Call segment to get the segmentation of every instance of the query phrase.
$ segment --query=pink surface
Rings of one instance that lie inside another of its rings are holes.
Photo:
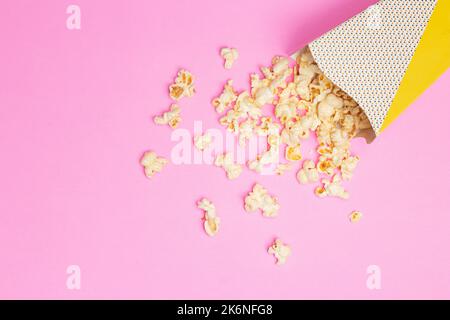
[[[152,117],[170,106],[167,87],[179,67],[185,67],[197,75],[197,95],[182,101],[183,127],[192,130],[194,120],[202,120],[205,128],[218,128],[217,115],[209,104],[227,78],[233,78],[237,88],[247,88],[249,74],[278,54],[286,55],[375,2],[367,0],[285,0],[262,4],[256,0],[222,1],[106,1],[78,0],[82,15],[81,30],[67,30],[66,23],[68,1],[3,1],[0,23],[1,54],[0,69],[0,254],[0,298],[310,298],[450,298],[450,199],[449,99],[450,73],[446,73],[370,146],[358,139],[352,149],[362,158],[353,180],[347,185],[352,197],[348,201],[315,198],[312,186],[299,186],[292,171],[282,177],[257,175],[247,169],[237,181],[227,180],[222,169],[205,165],[169,165],[151,181],[144,176],[139,161],[142,152],[151,149],[169,158],[171,149],[170,128],[152,124]],[[281,209],[277,219],[265,219],[259,214],[246,214],[243,209],[243,196],[257,180],[280,198]],[[194,203],[203,196],[213,201],[223,222],[217,238],[208,238],[201,229],[201,212]],[[276,235],[290,244],[293,252],[286,265],[279,268],[265,250]],[[224,45],[239,48],[240,56],[232,70],[224,71],[218,49]],[[66,288],[66,267],[74,264],[81,267],[81,291]],[[366,285],[368,265],[379,265],[382,273],[381,290],[369,290]],[[365,217],[357,224],[349,224],[346,214],[355,209],[363,211]]]

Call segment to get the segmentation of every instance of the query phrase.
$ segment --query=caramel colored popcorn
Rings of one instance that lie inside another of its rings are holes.
[[[198,208],[204,210],[205,213],[204,218],[204,229],[207,234],[212,237],[216,235],[219,229],[220,222],[220,218],[217,217],[216,213],[216,209],[213,203],[208,200],[204,198],[202,200],[198,202]]]
[[[233,48],[222,48],[220,53],[222,57],[224,60],[224,65],[225,69],[231,69],[232,66],[235,61],[239,56],[237,49]]]
[[[174,83],[169,86],[169,94],[172,99],[177,101],[184,97],[192,97],[195,92],[194,82],[194,78],[191,73],[185,70],[181,69],[178,73]]]
[[[266,189],[257,183],[254,186],[252,191],[246,196],[245,201],[245,210],[248,212],[253,212],[258,210],[262,211],[263,216],[268,217],[275,217],[278,213],[279,208],[280,206],[276,197],[269,195]]]
[[[145,152],[140,162],[143,167],[144,167],[145,175],[149,178],[153,177],[154,173],[161,172],[163,168],[168,162],[167,160],[161,157],[158,157],[155,152],[151,151],[146,151],[148,152]]]
[[[226,172],[228,179],[232,180],[237,178],[238,177],[239,177],[242,172],[242,166],[233,162],[233,156],[231,153],[227,153],[222,155],[218,155],[215,160],[215,165],[219,167],[222,167]]]
[[[176,128],[181,121],[180,112],[180,108],[177,104],[172,104],[169,110],[169,111],[163,113],[162,116],[155,116],[154,120],[155,124],[162,125],[167,125],[167,124],[172,128]]]
[[[280,239],[276,239],[273,244],[269,247],[268,252],[269,254],[274,255],[274,256],[277,260],[276,264],[279,265],[285,264],[287,257],[291,254],[291,250],[289,246],[283,243]]]

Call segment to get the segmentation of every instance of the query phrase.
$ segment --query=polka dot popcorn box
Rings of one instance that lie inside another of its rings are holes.
[[[326,76],[360,104],[370,121],[373,129],[360,133],[370,143],[387,127],[450,66],[450,0],[382,0],[310,43],[308,47],[317,63]],[[295,59],[305,48],[291,56]]]

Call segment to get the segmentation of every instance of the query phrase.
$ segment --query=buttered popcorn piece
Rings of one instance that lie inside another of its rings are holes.
[[[305,160],[303,164],[302,169],[299,170],[297,174],[297,179],[299,183],[304,184],[313,183],[319,181],[319,173],[313,161],[311,160]]]
[[[212,100],[212,104],[215,108],[218,113],[221,113],[225,111],[225,109],[229,108],[237,99],[237,94],[235,90],[232,85],[233,81],[232,80],[228,80],[224,87],[223,91],[220,95],[220,96]]]
[[[212,136],[208,133],[207,133],[203,135],[198,135],[194,137],[194,144],[196,148],[202,151],[206,149],[211,145],[212,141]]]
[[[285,155],[286,159],[290,161],[298,161],[302,159],[302,157],[300,149],[300,145],[293,146],[289,145],[286,148]]]
[[[239,177],[242,172],[242,167],[240,164],[234,163],[233,159],[233,155],[230,153],[225,153],[227,154],[218,155],[215,160],[215,165],[219,167],[222,167],[226,172],[228,179],[232,180],[237,178],[238,177]]]
[[[359,211],[352,211],[349,216],[349,218],[350,222],[355,223],[359,221],[362,217],[362,213]]]
[[[248,212],[254,212],[258,210],[262,211],[263,216],[268,217],[275,217],[278,213],[280,206],[276,197],[270,195],[264,187],[257,183],[254,186],[251,192],[246,196],[245,201],[245,210]]]
[[[181,69],[178,73],[174,83],[169,86],[169,94],[172,99],[177,101],[184,97],[192,97],[195,92],[194,82],[194,78],[190,72],[183,69]]]
[[[165,158],[161,157],[158,157],[155,152],[151,151],[146,151],[148,152],[145,152],[140,162],[143,167],[144,167],[145,175],[149,178],[153,177],[154,173],[161,172],[163,168],[168,162]]]
[[[291,250],[289,246],[283,243],[280,239],[276,239],[273,244],[269,247],[268,252],[269,254],[274,255],[274,256],[277,260],[276,264],[279,265],[285,264],[287,257],[291,254]]]
[[[340,168],[343,180],[349,180],[351,179],[353,175],[353,171],[354,171],[359,161],[359,157],[355,156],[351,156],[349,157],[344,159],[341,164]]]
[[[207,199],[204,198],[200,201],[199,201],[197,205],[199,209],[203,209],[205,213],[204,218],[204,229],[206,233],[210,236],[215,236],[217,233],[219,229],[220,222],[220,218],[217,217],[216,213],[216,209],[213,203],[211,202]]]
[[[160,116],[155,116],[154,119],[155,124],[162,125],[167,125],[167,124],[172,128],[176,128],[181,121],[180,112],[180,108],[177,104],[172,104],[169,110],[170,111],[165,112]]]
[[[341,177],[337,174],[336,173],[331,180],[325,179],[322,180],[323,186],[316,188],[315,193],[320,197],[324,197],[328,196],[337,197],[343,199],[347,199],[349,198],[349,194],[344,188],[341,183],[342,182]]]
[[[220,52],[221,55],[224,60],[224,65],[225,69],[231,69],[232,66],[239,56],[237,49],[233,48],[229,48],[225,47],[227,48],[222,48]]]

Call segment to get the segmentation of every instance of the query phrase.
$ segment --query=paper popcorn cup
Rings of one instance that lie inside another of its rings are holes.
[[[317,63],[326,76],[356,101],[365,112],[372,126],[372,130],[360,133],[369,143],[388,126],[450,66],[450,0],[382,0],[310,43],[308,47]],[[304,48],[291,56],[295,59]]]

